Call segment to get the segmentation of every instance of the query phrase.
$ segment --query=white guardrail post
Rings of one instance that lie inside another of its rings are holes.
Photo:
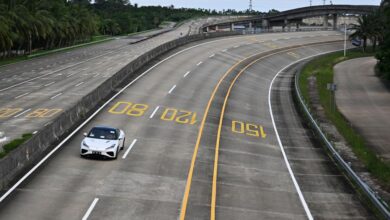
[[[300,72],[299,70],[295,77],[295,86],[296,94],[299,100],[299,102],[310,122],[314,127],[316,132],[319,134],[321,139],[325,144],[328,150],[330,151],[333,158],[340,166],[350,178],[371,201],[386,219],[390,219],[390,214],[388,205],[364,182],[353,170],[348,163],[347,164],[340,155],[335,149],[331,142],[330,142],[313,117],[307,107],[304,101],[299,88],[299,80]]]

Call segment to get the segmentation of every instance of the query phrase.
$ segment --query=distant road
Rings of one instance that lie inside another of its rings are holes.
[[[144,53],[162,44],[188,34],[197,34],[197,31],[202,24],[210,20],[225,19],[221,18],[201,18],[189,21],[174,29],[171,24],[167,29],[144,33],[127,37],[119,37],[114,40],[94,45],[32,59],[22,62],[0,67],[0,129],[10,140],[24,133],[30,133],[40,129],[57,115],[79,100],[129,63]],[[133,45],[136,36],[144,38],[162,31],[167,32]]]
[[[390,123],[390,92],[375,74],[374,69],[376,62],[375,58],[370,57],[368,58],[359,58],[343,62],[335,66],[335,82],[338,86],[336,93],[336,103],[341,112],[364,137],[376,153],[388,161],[390,161],[390,137],[389,133]]]

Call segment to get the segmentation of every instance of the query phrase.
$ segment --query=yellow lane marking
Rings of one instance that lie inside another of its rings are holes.
[[[194,169],[195,164],[198,151],[205,123],[211,104],[219,87],[222,82],[231,71],[244,61],[256,56],[257,56],[265,51],[259,53],[243,59],[239,61],[230,68],[223,76],[218,82],[214,89],[206,107],[201,123],[198,134],[194,150],[192,157],[189,171],[188,175],[184,194],[182,203],[182,207],[180,211],[180,220],[184,220],[185,218],[188,201],[192,180]],[[266,58],[270,56],[291,50],[301,47],[309,46],[310,44],[306,45],[295,45],[289,48],[261,57],[245,67],[244,71],[245,70],[259,60]],[[211,219],[214,220],[215,218],[215,197],[212,201],[211,213],[212,211]],[[211,193],[216,197],[216,187],[214,188],[215,192]],[[213,180],[216,179],[213,175]],[[215,183],[212,184],[216,186]],[[236,80],[237,76],[235,79]]]
[[[0,118],[7,118],[12,116],[23,110],[22,108],[0,108]]]
[[[219,155],[220,139],[223,121],[225,111],[228,99],[234,84],[239,77],[244,72],[251,66],[260,60],[270,56],[270,55],[256,59],[244,67],[237,75],[233,80],[230,85],[226,94],[222,108],[221,112],[220,117],[217,135],[216,146],[215,151],[214,166],[213,175],[212,188],[211,209],[211,214],[210,218],[211,220],[215,220],[215,216],[216,196],[216,192],[217,188],[216,186],[217,182],[218,166]]]
[[[202,136],[205,123],[211,104],[219,87],[228,74],[232,71],[241,63],[246,59],[244,59],[239,61],[230,68],[228,70],[222,77],[218,82],[213,91],[207,105],[202,119],[197,138],[193,154],[188,175],[182,204],[182,207],[180,211],[180,220],[184,220],[186,215],[186,210],[187,208],[189,195],[191,186],[194,169],[197,155],[200,143]]]

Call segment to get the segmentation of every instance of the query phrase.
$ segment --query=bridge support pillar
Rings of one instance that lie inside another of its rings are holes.
[[[286,19],[284,19],[283,31],[285,31],[285,27],[287,26],[287,30],[290,31],[291,31],[291,27],[290,22]]]
[[[328,15],[325,15],[323,19],[323,25],[324,29],[328,29]]]
[[[265,19],[262,19],[262,28],[264,29],[268,29],[269,27],[269,21]]]
[[[296,31],[299,31],[300,27],[300,23],[298,21],[296,24]]]
[[[235,30],[234,25],[234,23],[231,23],[230,27],[230,31],[234,31]]]
[[[208,25],[206,28],[206,32],[210,32],[210,27]]]
[[[333,14],[333,30],[337,30],[338,19],[338,15],[337,14]]]
[[[219,30],[219,26],[217,24],[215,27],[215,31],[218,32]]]

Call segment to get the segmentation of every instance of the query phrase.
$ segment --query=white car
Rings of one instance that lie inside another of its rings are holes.
[[[85,138],[84,138],[81,143],[80,156],[101,156],[116,159],[118,155],[119,151],[124,149],[125,141],[125,134],[122,130],[109,127],[101,126],[96,126],[98,127],[93,127],[89,133],[84,133]]]

